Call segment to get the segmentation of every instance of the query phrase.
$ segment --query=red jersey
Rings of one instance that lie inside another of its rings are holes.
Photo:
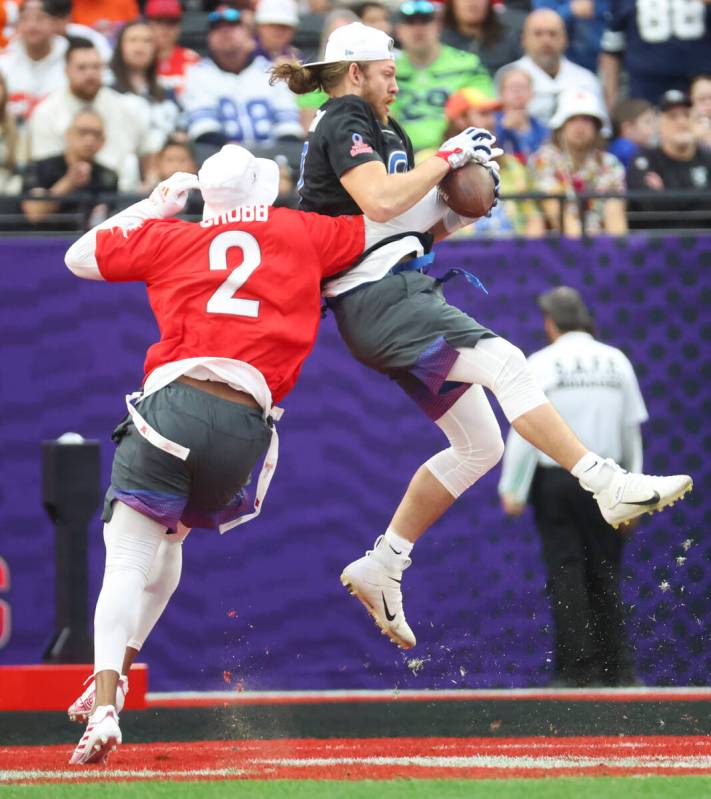
[[[262,373],[277,403],[293,386],[303,363],[315,342],[320,316],[320,282],[352,264],[365,249],[364,220],[359,216],[330,217],[283,208],[261,206],[237,209],[200,223],[159,219],[149,220],[127,233],[118,228],[97,231],[96,258],[101,276],[108,281],[145,281],[149,300],[160,330],[160,341],[149,348],[145,363],[145,377],[156,368],[179,360],[200,357],[227,358],[248,363]]]
[[[174,90],[177,94],[181,94],[184,88],[185,72],[190,65],[197,63],[200,59],[199,54],[191,49],[176,45],[167,57],[159,61],[157,71],[161,84]]]

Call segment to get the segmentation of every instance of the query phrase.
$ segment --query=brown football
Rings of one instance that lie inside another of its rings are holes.
[[[478,218],[486,215],[493,205],[495,198],[495,191],[494,182],[488,170],[480,164],[471,162],[462,167],[451,171],[440,181],[438,189],[446,205],[456,213],[469,218]]]

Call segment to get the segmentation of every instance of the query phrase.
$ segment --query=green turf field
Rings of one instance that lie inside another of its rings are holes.
[[[411,780],[346,782],[332,781],[269,781],[153,782],[71,784],[53,785],[49,784],[0,786],[0,797],[6,799],[82,799],[99,795],[102,799],[221,799],[229,797],[239,799],[711,799],[711,777],[682,776],[678,777],[621,777],[561,778],[533,780]]]

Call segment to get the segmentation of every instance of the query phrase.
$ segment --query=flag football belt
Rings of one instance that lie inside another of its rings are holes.
[[[281,418],[284,410],[272,405],[267,421],[271,429],[271,438],[257,482],[253,511],[242,515],[219,525],[219,533],[224,533],[233,528],[256,518],[261,512],[263,503],[278,462],[279,442],[275,421]],[[147,396],[142,390],[126,396],[126,404],[128,412],[138,433],[151,444],[165,452],[184,461],[189,457],[190,449],[168,439],[163,436],[145,420],[136,407],[136,403]],[[164,386],[158,386],[148,393],[153,393]]]
[[[406,260],[397,264],[390,270],[389,274],[398,274],[404,272],[417,271],[428,275],[429,268],[435,259],[435,253],[431,252],[424,255]],[[476,288],[480,289],[486,294],[488,294],[487,289],[478,277],[467,270],[455,267],[448,270],[443,276],[435,278],[439,283],[444,283],[456,277],[462,276],[471,285]]]
[[[395,275],[405,272],[419,272],[423,274],[429,274],[429,268],[435,260],[435,253],[431,252],[421,256],[413,257],[408,257],[399,262],[388,271],[384,277]],[[457,267],[450,269],[442,276],[434,279],[441,284],[461,275],[472,286],[479,289],[488,295],[488,290],[477,276],[467,270]],[[334,297],[324,298],[320,317],[325,318],[328,310],[344,297],[378,281],[371,281],[359,285]]]
[[[405,272],[416,271],[426,274],[430,266],[435,261],[435,252],[431,252],[417,257],[404,259],[391,268],[388,273],[393,275]]]

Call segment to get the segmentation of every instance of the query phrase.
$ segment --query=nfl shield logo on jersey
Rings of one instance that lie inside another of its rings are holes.
[[[355,157],[361,154],[373,153],[373,148],[368,144],[364,142],[362,136],[357,133],[352,133],[352,140],[353,143],[350,152],[350,157]]]

